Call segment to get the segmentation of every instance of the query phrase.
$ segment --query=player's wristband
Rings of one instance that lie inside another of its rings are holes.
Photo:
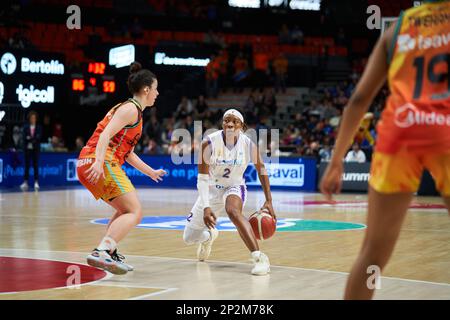
[[[199,195],[204,209],[205,208],[210,207],[209,200],[209,175],[207,174],[198,174],[197,184],[197,188],[199,192]]]

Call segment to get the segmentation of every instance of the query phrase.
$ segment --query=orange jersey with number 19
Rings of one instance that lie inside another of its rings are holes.
[[[404,147],[410,152],[417,153],[450,150],[450,87],[449,76],[450,54],[450,1],[434,1],[406,11],[401,14],[397,22],[392,43],[388,45],[388,63],[389,61],[388,80],[389,88],[391,92],[377,127],[378,138],[375,151],[392,154]]]

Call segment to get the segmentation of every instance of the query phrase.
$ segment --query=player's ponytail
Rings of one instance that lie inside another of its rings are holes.
[[[129,72],[130,72],[127,83],[130,93],[134,95],[140,91],[143,87],[147,86],[151,87],[156,78],[156,77],[151,71],[147,69],[143,69],[141,64],[138,62],[133,62],[130,66]]]

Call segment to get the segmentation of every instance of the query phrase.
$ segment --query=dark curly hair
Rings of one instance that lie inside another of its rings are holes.
[[[156,77],[151,71],[147,69],[143,69],[141,64],[138,62],[133,62],[130,66],[130,74],[128,78],[127,83],[130,93],[133,94],[137,93],[145,86],[151,86],[156,79]]]

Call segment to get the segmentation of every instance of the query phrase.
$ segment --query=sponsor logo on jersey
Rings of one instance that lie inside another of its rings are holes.
[[[394,121],[395,125],[401,128],[408,128],[414,125],[431,125],[446,126],[450,126],[450,114],[445,115],[440,113],[434,112],[429,113],[418,109],[413,103],[407,103],[400,107],[395,110],[395,114]]]
[[[448,34],[443,34],[430,36],[426,36],[420,35],[416,38],[412,38],[409,34],[405,34],[399,35],[397,39],[398,51],[401,52],[407,52],[416,49],[422,50],[426,50],[430,48],[436,48],[434,49],[440,48],[444,46],[448,46],[450,43],[450,33],[446,33]]]

